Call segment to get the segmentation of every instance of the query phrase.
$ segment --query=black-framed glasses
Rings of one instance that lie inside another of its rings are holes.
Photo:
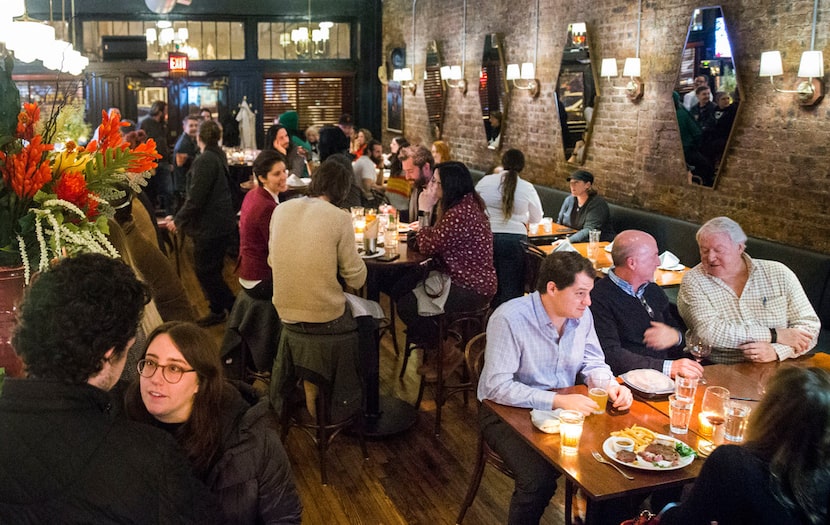
[[[179,382],[185,373],[196,372],[194,369],[185,369],[176,364],[162,365],[153,360],[147,359],[143,359],[137,362],[138,373],[143,377],[148,378],[152,377],[158,369],[161,369],[163,378],[169,383],[174,384]]]
[[[646,310],[649,316],[652,320],[655,318],[655,314],[653,310],[649,304],[647,302],[644,296],[640,296],[639,299],[641,303]]]

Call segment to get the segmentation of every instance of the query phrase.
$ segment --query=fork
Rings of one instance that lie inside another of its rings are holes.
[[[634,477],[629,475],[622,470],[614,464],[606,459],[597,451],[592,451],[592,455],[598,462],[603,463],[612,467],[616,470],[628,480],[634,480]]]

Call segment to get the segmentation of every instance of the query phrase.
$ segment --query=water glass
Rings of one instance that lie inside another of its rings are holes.
[[[384,245],[387,250],[392,251],[397,250],[398,236],[398,212],[393,213],[389,213],[387,217],[386,226],[386,230],[384,238]]]
[[[583,431],[584,417],[581,412],[573,410],[564,410],[559,414],[560,424],[560,439],[561,447],[560,452],[564,455],[577,455],[579,442]]]
[[[589,231],[589,242],[590,244],[595,245],[600,242],[601,234],[601,230],[593,229]]]
[[[694,400],[698,383],[698,379],[677,375],[675,378],[675,395],[679,398],[685,398],[693,401]]]
[[[737,443],[743,442],[750,410],[750,407],[745,404],[736,402],[730,402],[726,408],[726,418],[724,434],[725,440],[730,442]]]
[[[553,219],[549,217],[543,217],[541,223],[540,223],[544,233],[548,234],[552,233],[552,227]]]
[[[669,395],[670,425],[670,432],[674,434],[687,434],[692,414],[694,404],[693,399],[679,397],[675,394]]]

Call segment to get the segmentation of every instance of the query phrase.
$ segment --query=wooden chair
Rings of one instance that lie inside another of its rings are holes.
[[[526,241],[520,241],[525,254],[525,293],[531,293],[536,290],[536,284],[540,267],[542,262],[547,257],[546,253],[536,246]]]
[[[485,467],[488,463],[499,471],[513,479],[514,475],[496,452],[491,449],[479,431],[477,449],[477,458],[468,490],[456,521],[457,525],[461,524],[467,511],[472,504],[479,488]],[[467,344],[465,351],[465,358],[473,383],[477,384],[479,376],[484,364],[484,352],[486,345],[486,334],[482,333],[472,338]]]

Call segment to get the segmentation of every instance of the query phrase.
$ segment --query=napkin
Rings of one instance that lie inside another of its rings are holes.
[[[287,185],[293,187],[303,187],[307,185],[301,178],[294,174],[291,174],[287,179]]]
[[[613,241],[612,241],[604,248],[606,252],[611,253],[613,248]]]
[[[576,252],[577,250],[573,246],[568,239],[565,239],[552,251],[557,252]]]
[[[659,268],[667,270],[671,270],[675,269],[680,263],[679,258],[670,251],[665,251],[659,256],[660,264]]]
[[[369,239],[377,239],[379,230],[379,221],[376,217],[374,220],[367,220],[364,231],[364,238]]]
[[[560,427],[559,415],[562,409],[550,410],[545,410],[533,409],[530,413],[532,423],[538,429],[546,433],[554,434],[559,433],[559,425]]]

